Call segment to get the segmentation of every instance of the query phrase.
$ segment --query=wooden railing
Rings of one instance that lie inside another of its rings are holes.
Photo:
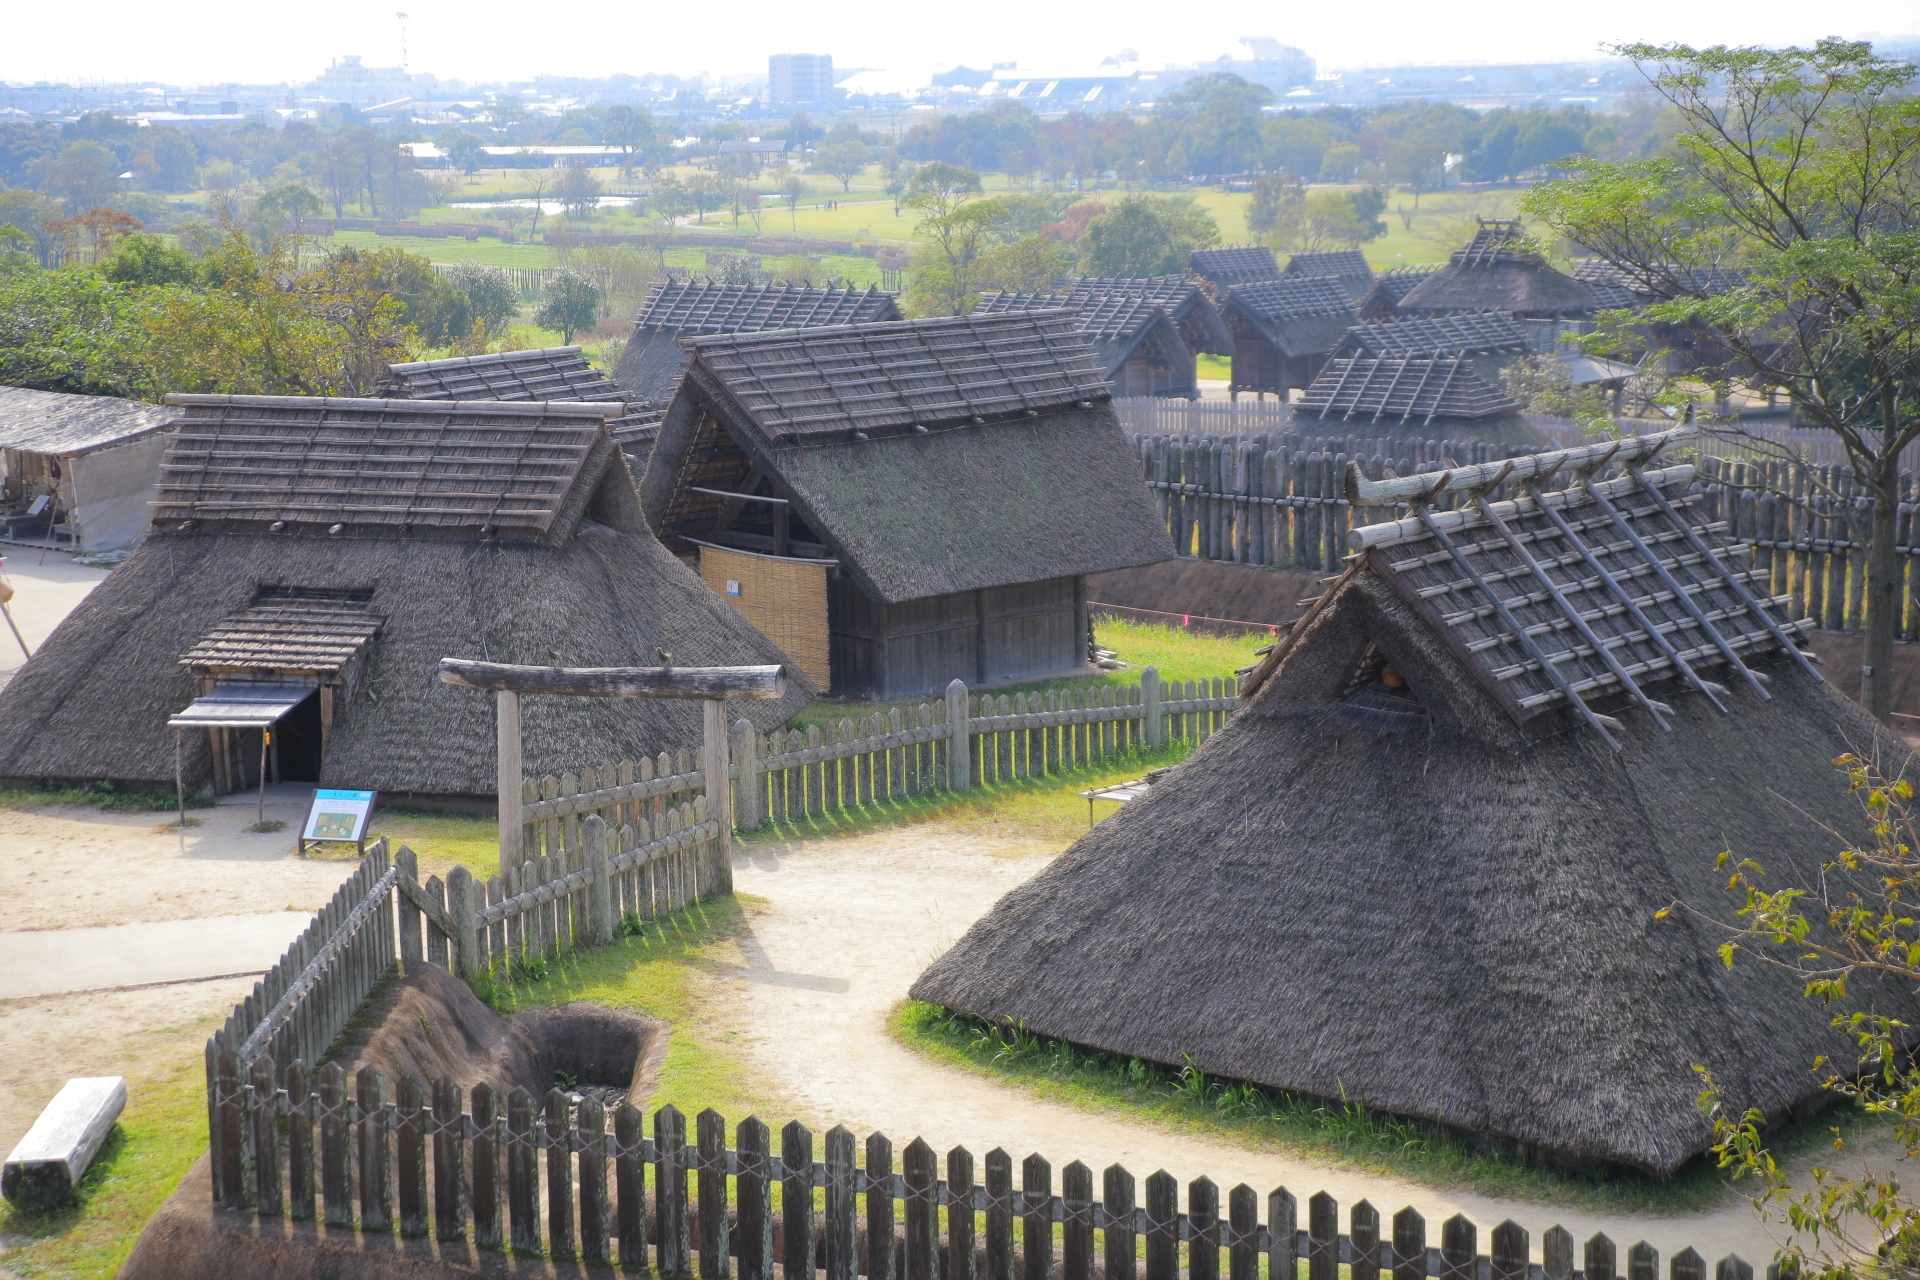
[[[1350,1206],[1343,1231],[1339,1203],[1322,1191],[1301,1204],[1287,1188],[1220,1187],[1204,1176],[1181,1185],[1163,1170],[1143,1180],[1117,1164],[1099,1174],[1077,1160],[1058,1170],[1038,1153],[1019,1162],[999,1148],[979,1161],[963,1146],[940,1155],[920,1138],[897,1152],[888,1136],[830,1129],[817,1159],[814,1134],[796,1121],[775,1133],[755,1117],[738,1123],[730,1150],[727,1123],[712,1109],[698,1114],[690,1143],[686,1118],[670,1105],[653,1113],[650,1137],[643,1111],[624,1103],[610,1116],[596,1099],[476,1084],[467,1097],[454,1079],[389,1081],[370,1066],[350,1080],[337,1063],[310,1074],[302,1063],[289,1064],[279,1085],[272,1063],[221,1053],[213,1097],[214,1201],[231,1210],[361,1231],[328,1239],[377,1249],[396,1232],[535,1258],[617,1265],[626,1272],[762,1280],[825,1273],[825,1280],[1039,1280],[1056,1273],[1066,1280],[1263,1280],[1340,1280],[1424,1280],[1660,1280],[1659,1252],[1643,1241],[1623,1250],[1601,1233],[1580,1247],[1563,1227],[1546,1230],[1535,1262],[1528,1230],[1508,1219],[1486,1233],[1461,1214],[1442,1222],[1436,1248],[1423,1217],[1409,1206],[1387,1221],[1365,1200]],[[1689,1247],[1669,1259],[1668,1280],[1707,1280],[1705,1259]],[[1752,1266],[1731,1254],[1715,1267],[1715,1280],[1752,1280]]]

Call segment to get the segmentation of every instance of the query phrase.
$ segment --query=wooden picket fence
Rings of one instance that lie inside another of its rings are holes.
[[[1606,1235],[1590,1237],[1576,1260],[1573,1235],[1557,1225],[1543,1234],[1536,1263],[1527,1229],[1509,1219],[1491,1229],[1482,1254],[1479,1227],[1460,1214],[1443,1222],[1435,1248],[1422,1215],[1409,1206],[1387,1221],[1365,1200],[1350,1206],[1344,1231],[1338,1203],[1323,1191],[1307,1199],[1304,1230],[1296,1197],[1283,1186],[1262,1195],[1243,1183],[1225,1193],[1204,1176],[1181,1187],[1164,1169],[1139,1182],[1118,1164],[1100,1174],[1078,1160],[1059,1170],[1037,1153],[1019,1163],[998,1147],[980,1162],[963,1146],[940,1156],[918,1137],[898,1153],[884,1133],[859,1141],[844,1125],[826,1132],[819,1161],[811,1131],[794,1121],[775,1135],[756,1117],[738,1123],[730,1150],[726,1120],[711,1108],[697,1115],[690,1143],[685,1115],[669,1105],[647,1117],[629,1102],[609,1116],[594,1098],[474,1085],[468,1099],[454,1079],[388,1081],[372,1066],[350,1079],[336,1062],[311,1075],[303,1063],[289,1063],[279,1084],[271,1059],[247,1062],[228,1050],[218,1058],[212,1167],[215,1203],[270,1219],[316,1220],[371,1249],[395,1233],[523,1256],[618,1266],[629,1273],[769,1280],[824,1273],[827,1280],[1049,1280],[1058,1260],[1062,1280],[1147,1280],[1263,1280],[1338,1280],[1343,1267],[1351,1280],[1660,1280],[1659,1253],[1642,1241],[1621,1253]],[[1670,1258],[1668,1280],[1707,1280],[1705,1260],[1691,1247]],[[1752,1266],[1732,1254],[1715,1267],[1715,1280],[1752,1280]]]
[[[744,719],[735,725],[730,745],[731,813],[738,830],[893,802],[938,790],[959,790],[1054,775],[1181,743],[1203,743],[1239,705],[1233,678],[1165,683],[1150,666],[1136,685],[1004,695],[974,695],[956,679],[943,700],[842,719],[837,725],[797,727],[758,734]],[[596,815],[612,829],[631,822],[633,806],[659,805],[672,795],[704,790],[697,754],[685,750],[648,760],[619,762],[524,782],[522,850],[564,857],[582,847],[581,822]]]

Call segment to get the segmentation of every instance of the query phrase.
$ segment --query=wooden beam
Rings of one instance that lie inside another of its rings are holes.
[[[724,491],[687,485],[688,491],[705,495],[726,497],[728,501],[723,506],[712,529],[714,533],[725,531],[739,518],[745,503],[763,479],[763,474],[759,467],[752,467],[741,483],[740,492]]]
[[[728,774],[729,734],[724,701],[710,697],[703,704],[703,759],[709,818],[718,823],[719,835],[714,853],[714,883],[716,891],[723,894],[732,893],[730,793]]]
[[[444,658],[439,665],[441,682],[486,690],[505,690],[520,694],[605,697],[714,699],[732,697],[767,700],[781,698],[786,690],[786,673],[784,665],[740,667],[683,667],[581,668],[527,666]]]
[[[82,1178],[128,1101],[124,1077],[79,1077],[66,1082],[9,1155],[0,1174],[0,1191],[10,1203],[27,1210],[44,1210],[70,1202]]]
[[[1563,469],[1578,471],[1611,463],[1632,463],[1651,457],[1668,446],[1687,444],[1696,434],[1692,427],[1686,426],[1657,434],[1539,453],[1485,464],[1452,468],[1446,471],[1375,481],[1368,479],[1355,463],[1350,463],[1346,483],[1346,498],[1357,506],[1378,506],[1429,500],[1441,493],[1478,490],[1487,486],[1504,468],[1507,479],[1522,481]]]
[[[503,688],[496,691],[497,737],[497,792],[498,840],[501,874],[505,875],[512,869],[519,867],[524,859],[522,844],[523,831],[521,810],[523,781],[521,716],[518,691]]]

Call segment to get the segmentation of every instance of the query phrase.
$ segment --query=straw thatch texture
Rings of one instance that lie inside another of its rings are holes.
[[[874,288],[814,288],[796,285],[737,285],[712,281],[668,281],[656,284],[637,320],[635,329],[614,371],[614,380],[639,402],[662,406],[668,399],[689,357],[678,341],[684,337],[895,321],[902,319],[893,295]]]
[[[1350,327],[1333,356],[1425,358],[1471,354],[1525,354],[1532,346],[1527,329],[1507,312],[1426,317],[1381,324],[1368,324]]]
[[[1439,422],[1476,423],[1516,416],[1521,407],[1502,389],[1486,380],[1467,357],[1420,359],[1385,359],[1351,358],[1329,360],[1296,406],[1296,417],[1430,428]]]
[[[542,535],[484,536],[475,527],[354,521],[337,536],[312,523],[271,530],[260,521],[161,527],[67,618],[0,694],[0,777],[172,785],[176,741],[166,722],[200,692],[196,676],[180,659],[262,620],[256,611],[279,593],[351,598],[380,623],[349,698],[337,700],[320,782],[420,796],[486,796],[494,791],[494,712],[490,698],[437,682],[437,663],[449,655],[519,663],[595,666],[651,665],[664,647],[686,666],[781,662],[779,651],[724,605],[647,532],[624,457],[594,419],[583,453],[567,460],[568,487],[552,495]],[[698,706],[671,701],[534,698],[523,703],[526,769],[534,774],[574,769],[582,759],[630,758],[696,743],[702,731]],[[371,457],[410,447],[418,402],[395,402],[384,414],[398,445],[374,430],[358,442]],[[796,673],[786,699],[737,709],[764,729],[781,723],[813,695],[812,682]],[[191,732],[182,739],[186,783],[198,787],[212,776],[206,736]],[[493,475],[495,506],[518,473]]]
[[[1413,266],[1392,268],[1380,273],[1370,291],[1356,306],[1361,319],[1370,323],[1393,319],[1399,316],[1399,304],[1410,291],[1425,279],[1439,269],[1437,265],[1424,264]]]
[[[1195,250],[1189,256],[1188,273],[1208,280],[1222,292],[1238,285],[1279,279],[1282,273],[1271,247],[1256,246]]]
[[[1073,307],[1082,333],[1094,347],[1097,361],[1118,395],[1197,396],[1194,359],[1167,308],[1148,292],[1011,293],[997,292],[983,293],[972,315],[982,316]],[[1130,365],[1144,366],[1137,373]]]
[[[458,402],[245,396],[176,395],[167,403],[184,408],[161,468],[153,519],[157,522],[208,521],[331,527],[335,524],[501,531],[536,536],[550,529],[617,404]]]
[[[1525,241],[1516,220],[1483,220],[1470,245],[1453,253],[1448,265],[1424,279],[1400,299],[1396,309],[1407,315],[1502,311],[1521,317],[1570,317],[1590,314],[1599,304],[1594,291],[1586,283],[1551,268]]]
[[[1284,358],[1324,355],[1336,346],[1356,321],[1352,300],[1336,279],[1318,276],[1298,276],[1233,287],[1223,306],[1224,318],[1236,337],[1244,330],[1267,342]]]
[[[1336,279],[1356,303],[1371,292],[1375,282],[1373,270],[1359,250],[1295,253],[1290,258],[1282,275]]]
[[[1173,318],[1189,351],[1225,355],[1232,355],[1232,340],[1211,298],[1197,283],[1182,274],[1135,278],[1115,277],[1071,277],[1061,281],[1057,291],[1075,302],[1088,298],[1120,294],[1138,295],[1157,302]]]
[[[377,397],[394,399],[536,401],[620,401],[626,397],[621,388],[588,362],[578,346],[561,347],[388,365],[388,373],[373,393]]]
[[[1675,898],[1724,922],[1734,918],[1715,855],[1757,856],[1784,882],[1802,884],[1842,833],[1859,831],[1859,809],[1828,762],[1846,749],[1896,748],[1855,705],[1782,661],[1771,662],[1773,701],[1737,691],[1730,716],[1668,684],[1675,728],[1662,734],[1643,712],[1626,712],[1625,751],[1615,754],[1564,714],[1516,728],[1442,636],[1373,569],[1379,553],[1354,567],[1304,623],[1243,711],[1193,756],[1001,902],[917,980],[913,997],[1099,1049],[1417,1118],[1518,1145],[1523,1154],[1669,1173],[1712,1142],[1693,1065],[1710,1067],[1735,1111],[1752,1105],[1775,1117],[1820,1095],[1817,1054],[1846,1062],[1851,1047],[1787,972],[1747,959],[1728,970],[1714,953],[1722,934],[1685,911],[1654,919]],[[1911,990],[1861,990],[1862,1000],[1911,1021],[1920,1010]],[[1388,663],[1405,682],[1398,692],[1378,677]]]
[[[176,415],[164,406],[102,396],[89,396],[0,386],[0,448],[70,457],[163,431]]]

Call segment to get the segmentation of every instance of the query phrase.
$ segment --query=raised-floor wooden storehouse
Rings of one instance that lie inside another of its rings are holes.
[[[1401,435],[1507,444],[1545,444],[1545,437],[1525,419],[1522,408],[1495,374],[1490,377],[1476,365],[1476,356],[1462,354],[1449,356],[1397,357],[1354,356],[1331,359],[1293,407],[1296,427],[1363,428]]]
[[[982,294],[973,314],[989,315],[1070,307],[1076,314],[1081,332],[1094,349],[1097,361],[1117,397],[1198,397],[1195,353],[1187,348],[1171,315],[1156,300],[1142,293],[1023,293],[995,292]]]
[[[0,537],[38,541],[89,554],[122,550],[144,537],[170,413],[164,406],[116,398],[0,386]]]
[[[1291,255],[1282,276],[1311,276],[1334,279],[1339,282],[1356,304],[1368,296],[1375,284],[1375,275],[1361,251],[1345,250],[1298,253]]]
[[[1589,285],[1553,268],[1526,240],[1519,220],[1480,219],[1474,238],[1467,247],[1453,252],[1447,265],[1424,278],[1398,301],[1397,310],[1403,316],[1500,311],[1522,318],[1568,318],[1592,315],[1598,301]]]
[[[692,337],[901,320],[902,316],[892,294],[873,288],[819,288],[790,284],[760,285],[668,280],[655,285],[636,322],[635,329],[614,370],[614,380],[635,405],[665,406],[689,358],[680,340]]]
[[[1190,254],[1187,271],[1190,276],[1207,282],[1216,298],[1224,299],[1226,292],[1237,286],[1280,279],[1282,271],[1272,248],[1262,245],[1249,246],[1195,250]]]
[[[1733,1116],[1751,1106],[1772,1120],[1823,1101],[1821,1056],[1852,1063],[1858,1050],[1827,1004],[1804,998],[1794,972],[1748,955],[1727,967],[1716,953],[1741,904],[1715,864],[1721,850],[1765,863],[1769,889],[1820,892],[1820,866],[1862,835],[1862,811],[1832,759],[1850,751],[1904,761],[1910,753],[1796,655],[1797,624],[1783,618],[1785,565],[1758,573],[1687,501],[1692,472],[1668,435],[1520,460],[1486,514],[1474,498],[1505,462],[1348,488],[1361,503],[1432,496],[1427,520],[1372,504],[1348,540],[1358,557],[1245,682],[1243,707],[1190,758],[1003,899],[916,981],[912,998],[1083,1046],[1462,1130],[1534,1159],[1670,1174],[1714,1142],[1694,1064],[1710,1069]],[[1913,1022],[1920,1010],[1913,984],[1867,984],[1853,993],[1859,1007]],[[1528,493],[1527,478],[1552,467],[1543,494]],[[1631,460],[1640,476],[1595,466]]]
[[[1312,276],[1297,276],[1233,287],[1222,306],[1222,317],[1235,343],[1229,392],[1275,393],[1284,402],[1291,390],[1308,387],[1348,329],[1358,322],[1348,293],[1336,278]]]
[[[836,696],[882,698],[940,692],[956,677],[972,685],[1082,670],[1088,660],[1087,574],[1169,559],[1172,545],[1111,408],[1109,386],[1073,311],[1051,310],[693,339],[686,376],[668,411],[641,490],[648,520],[671,551],[698,557],[701,575]]]
[[[630,469],[604,424],[620,404],[178,396],[149,538],[72,612],[0,693],[0,778],[173,786],[177,764],[188,788],[243,789],[260,781],[263,731],[273,731],[265,761],[269,778],[381,791],[389,801],[485,802],[496,788],[492,701],[437,681],[442,657],[579,666],[654,665],[662,648],[687,666],[784,662],[777,648],[730,610],[647,531]],[[700,742],[698,706],[650,699],[530,698],[523,703],[525,768],[533,775],[576,769],[582,760],[633,758]],[[798,674],[785,701],[737,709],[764,728],[779,724],[810,697],[812,685]]]
[[[1070,306],[1085,298],[1121,294],[1138,295],[1157,302],[1173,320],[1189,352],[1231,357],[1233,349],[1232,338],[1207,292],[1191,278],[1179,274],[1148,277],[1074,277],[1061,281],[1057,293],[1066,295]]]

